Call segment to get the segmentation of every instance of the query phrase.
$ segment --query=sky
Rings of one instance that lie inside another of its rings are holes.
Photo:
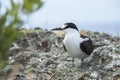
[[[120,0],[73,0],[75,1],[71,0],[45,0],[45,2],[43,8],[38,11],[31,16],[32,19],[30,19],[30,23],[32,22],[33,24],[36,23],[40,25],[40,24],[43,25],[43,24],[45,25],[49,24],[51,25],[68,22],[74,22],[83,24],[87,24],[102,23],[119,23],[120,21]],[[37,20],[33,20],[34,17]]]
[[[72,22],[76,24],[79,28],[80,29],[84,29],[96,31],[101,31],[105,32],[107,31],[112,33],[112,34],[117,32],[117,35],[119,31],[120,33],[120,0],[43,0],[44,4],[42,8],[39,10],[35,12],[27,17],[26,18],[26,25],[25,23],[24,27],[31,28],[36,27],[40,27],[49,29],[60,26],[67,22]],[[4,0],[4,4],[6,5],[7,4],[9,0]],[[3,0],[0,0],[1,1]]]

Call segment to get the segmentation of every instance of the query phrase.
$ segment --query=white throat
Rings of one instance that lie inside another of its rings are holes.
[[[65,31],[64,29],[65,35],[72,34],[81,35],[78,33],[80,32],[75,29],[67,28],[69,29],[65,29]]]
[[[63,41],[63,42],[67,50],[68,54],[72,57],[80,58],[84,57],[83,53],[80,48],[80,44],[83,40],[84,39],[80,38],[80,34],[79,31],[78,31],[75,29],[66,29],[65,31],[66,35],[65,33],[65,37]]]

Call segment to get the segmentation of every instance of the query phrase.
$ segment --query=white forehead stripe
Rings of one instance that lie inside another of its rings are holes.
[[[65,24],[61,26],[61,28],[65,28],[67,25],[66,26]]]

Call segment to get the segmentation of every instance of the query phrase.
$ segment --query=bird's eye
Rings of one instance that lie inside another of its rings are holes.
[[[66,26],[66,27],[63,28],[65,29],[70,28],[68,27],[70,26]]]

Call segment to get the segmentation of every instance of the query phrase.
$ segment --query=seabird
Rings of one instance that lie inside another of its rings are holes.
[[[87,36],[81,35],[80,34],[80,33],[77,27],[74,23],[68,22],[70,23],[66,23],[61,27],[55,28],[51,30],[58,31],[60,31],[61,30],[65,32],[65,36],[63,42],[63,46],[65,50],[69,55],[69,56],[73,57],[72,58],[74,62],[74,58],[81,58],[83,64],[83,59],[86,58],[91,55],[91,54],[96,47],[104,46],[106,44],[102,45],[93,45],[93,41],[89,38]]]

